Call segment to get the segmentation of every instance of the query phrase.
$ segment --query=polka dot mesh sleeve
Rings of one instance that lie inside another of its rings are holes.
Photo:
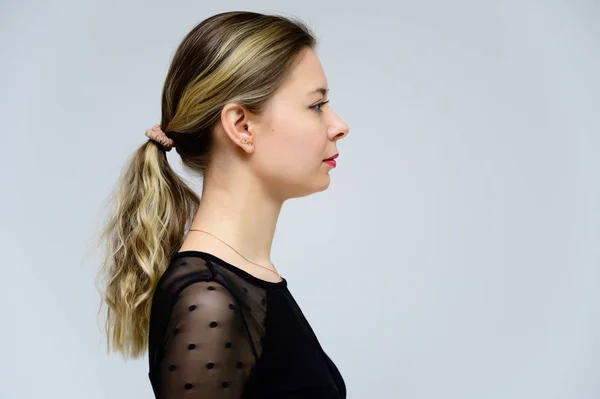
[[[252,348],[252,342],[246,329],[243,317],[234,296],[220,283],[213,281],[199,281],[191,284],[181,291],[172,309],[166,331],[164,353],[160,366],[161,390],[161,399],[191,398],[238,399],[242,397],[243,388],[255,361]]]

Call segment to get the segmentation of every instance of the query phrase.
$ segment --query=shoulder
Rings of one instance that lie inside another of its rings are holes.
[[[201,302],[206,309],[218,309],[229,308],[232,303],[241,299],[242,295],[237,283],[229,278],[209,258],[198,255],[187,255],[179,253],[174,256],[160,280],[157,289],[157,295],[172,303],[179,302],[184,305],[189,302],[189,306],[193,306],[193,302]]]
[[[172,256],[168,265],[157,284],[157,291],[172,294],[177,294],[183,289],[193,283],[210,281],[215,279],[215,269],[209,260],[199,256],[186,256],[182,253],[177,253]]]
[[[185,320],[195,324],[206,325],[213,328],[219,325],[223,327],[230,326],[230,328],[239,327],[238,321],[241,321],[238,303],[236,299],[224,285],[218,282],[212,281],[196,281],[183,288],[176,299],[174,303],[171,315],[174,319],[180,322]]]

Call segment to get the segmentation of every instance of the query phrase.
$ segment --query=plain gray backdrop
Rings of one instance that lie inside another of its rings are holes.
[[[455,399],[596,399],[600,397],[600,77],[600,7],[598,1],[370,1],[366,3],[335,1],[276,2],[272,1],[3,1],[0,12],[2,157],[1,236],[2,253],[0,398],[152,398],[146,358],[130,361],[105,353],[104,318],[97,315],[100,297],[93,283],[101,257],[94,248],[101,223],[102,207],[127,157],[146,140],[144,130],[160,121],[160,92],[173,52],[188,31],[206,17],[223,11],[246,10],[300,17],[314,30],[320,43],[317,51],[329,82],[331,106],[350,127],[350,135],[338,143],[340,155],[328,190],[285,203],[277,228],[272,257],[327,351],[345,378],[349,398]],[[175,150],[168,160],[187,179]]]

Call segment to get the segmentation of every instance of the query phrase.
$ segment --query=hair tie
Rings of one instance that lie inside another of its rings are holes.
[[[151,128],[146,130],[145,134],[149,139],[161,144],[161,145],[165,151],[170,151],[175,145],[174,141],[166,136],[159,125],[155,125]]]

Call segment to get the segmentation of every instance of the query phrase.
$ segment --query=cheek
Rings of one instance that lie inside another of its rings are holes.
[[[278,155],[280,162],[304,169],[318,167],[322,156],[324,144],[317,129],[313,126],[297,126],[291,131],[285,132],[288,134],[281,134],[277,141]]]
[[[275,177],[291,180],[301,180],[306,176],[316,173],[320,170],[324,148],[326,144],[314,127],[312,131],[307,128],[296,126],[292,129],[288,128],[274,129],[270,137],[261,144],[261,150],[266,150],[260,155],[261,163],[261,168],[265,174]]]
[[[272,155],[270,158],[270,166],[279,172],[278,174],[284,174],[290,176],[299,175],[303,172],[308,172],[315,160],[315,152],[308,141],[300,137],[286,136],[284,139],[283,135],[281,140],[276,140],[273,147],[270,152]]]

